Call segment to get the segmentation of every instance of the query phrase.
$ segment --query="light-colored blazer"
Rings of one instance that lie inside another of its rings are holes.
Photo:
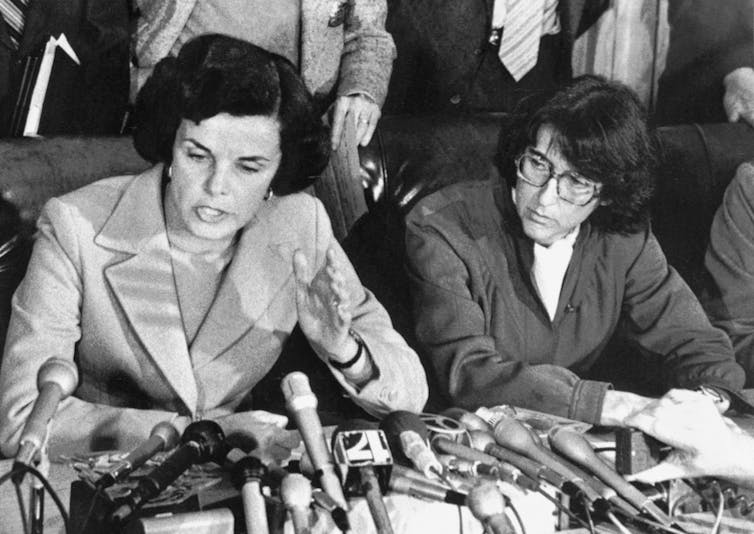
[[[385,29],[387,9],[386,0],[301,0],[301,14],[300,73],[307,87],[317,97],[326,96],[335,87],[339,96],[361,93],[367,94],[381,107],[386,97],[395,51],[393,39]],[[141,87],[155,65],[170,52],[190,16],[197,0],[137,0],[141,14],[137,26],[135,41],[135,54],[140,66],[132,76],[132,84],[136,82],[136,89]],[[333,26],[328,24],[334,12],[341,5],[350,3],[353,7],[347,10],[343,23]]]
[[[326,248],[332,246],[343,256],[354,301],[353,328],[364,340],[378,370],[378,376],[358,390],[331,366],[330,370],[343,388],[364,409],[378,415],[397,409],[420,411],[427,397],[426,377],[416,354],[393,329],[385,310],[370,292],[364,289],[335,239],[323,207],[316,198],[303,193],[276,198],[264,203],[254,220],[244,229],[216,298],[190,348],[187,344],[176,292],[161,202],[161,165],[140,175],[105,179],[48,202],[38,222],[39,231],[27,274],[14,296],[12,315],[0,377],[0,450],[7,455],[15,454],[20,433],[36,396],[36,377],[39,367],[52,355],[75,360],[81,378],[74,396],[62,402],[52,426],[51,447],[61,450],[132,446],[147,437],[155,423],[182,415],[209,419],[232,412],[279,357],[281,347],[297,322],[292,256],[295,250],[302,249],[313,269],[323,266]]]

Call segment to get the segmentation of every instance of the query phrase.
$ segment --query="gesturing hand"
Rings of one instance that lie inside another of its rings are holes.
[[[296,300],[300,327],[312,346],[320,355],[325,354],[329,357],[340,360],[349,358],[354,353],[348,348],[353,346],[354,342],[348,334],[352,319],[353,302],[348,289],[341,259],[337,257],[336,250],[331,246],[327,251],[325,264],[316,274],[312,275],[307,259],[302,251],[295,251],[293,258],[293,267],[297,283]]]
[[[366,96],[357,94],[357,95],[344,96],[338,97],[334,105],[331,135],[331,143],[334,150],[339,147],[342,135],[348,130],[344,126],[345,120],[351,120],[355,122],[356,130],[355,141],[365,147],[369,142],[374,132],[381,114],[380,108],[376,103]]]

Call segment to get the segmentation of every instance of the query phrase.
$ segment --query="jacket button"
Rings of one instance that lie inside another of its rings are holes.
[[[450,99],[450,103],[456,105],[460,103],[461,101],[461,96],[458,94],[454,94]]]
[[[480,56],[483,52],[483,49],[481,48],[476,48],[474,51],[474,55]]]

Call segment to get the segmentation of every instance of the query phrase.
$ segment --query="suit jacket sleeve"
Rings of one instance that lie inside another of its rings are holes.
[[[373,415],[382,416],[396,410],[421,411],[428,397],[428,388],[426,375],[417,355],[394,328],[386,311],[369,290],[363,287],[353,267],[332,233],[329,220],[322,204],[317,200],[317,269],[324,265],[326,251],[332,246],[345,268],[347,283],[356,306],[353,311],[352,328],[363,340],[373,360],[377,375],[360,389],[351,384],[340,371],[331,366],[326,355],[320,355],[342,387],[358,405]]]
[[[381,107],[385,100],[395,55],[395,48],[392,36],[384,29],[387,12],[386,0],[353,0],[353,7],[349,12],[345,22],[344,46],[341,58],[337,95],[341,96],[359,93],[366,94]]]
[[[735,392],[744,386],[744,372],[734,359],[730,341],[722,331],[712,326],[695,295],[673,268],[669,266],[659,244],[651,231],[647,230],[641,237],[641,246],[635,260],[631,263],[627,274],[623,306],[623,312],[630,334],[639,344],[653,353],[661,355],[668,386],[693,389],[701,385],[717,386]]]
[[[712,291],[705,295],[703,301],[713,323],[724,330],[730,337],[738,360],[751,377],[754,367],[754,166],[750,163],[745,163],[738,168],[736,175],[726,190],[722,204],[718,210],[712,223],[710,240],[705,259],[705,265],[712,279]],[[747,382],[747,387],[751,387],[751,378]]]
[[[605,392],[611,387],[606,383],[580,379],[576,374],[563,367],[547,364],[533,365],[498,350],[495,339],[489,335],[486,327],[490,320],[479,302],[485,297],[475,297],[470,290],[468,266],[455,247],[430,226],[414,222],[409,218],[406,241],[407,260],[417,337],[431,360],[443,391],[455,405],[473,409],[483,405],[510,404],[594,423],[599,421]]]
[[[26,276],[13,297],[11,318],[0,376],[0,451],[7,456],[15,455],[22,430],[37,395],[36,379],[39,368],[48,358],[55,356],[75,361],[75,346],[81,335],[81,305],[83,297],[80,256],[81,247],[86,245],[78,240],[76,222],[63,203],[53,198],[45,207],[38,223],[38,233]],[[75,397],[75,393],[60,404],[51,428],[50,443],[52,453],[68,451],[82,451],[107,448],[129,449],[147,438],[153,426],[159,422],[176,418],[178,414],[162,411],[121,408],[86,402]]]

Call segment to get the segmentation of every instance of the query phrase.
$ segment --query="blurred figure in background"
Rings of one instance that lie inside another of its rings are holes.
[[[521,99],[532,93],[548,93],[572,77],[571,56],[574,40],[594,23],[610,4],[608,0],[388,0],[387,30],[393,35],[398,53],[384,109],[385,113],[417,113],[435,111],[511,111]]]
[[[669,0],[668,19],[670,30],[668,50],[664,72],[660,75],[654,121],[661,125],[692,123],[710,123],[742,120],[754,126],[754,0]]]

